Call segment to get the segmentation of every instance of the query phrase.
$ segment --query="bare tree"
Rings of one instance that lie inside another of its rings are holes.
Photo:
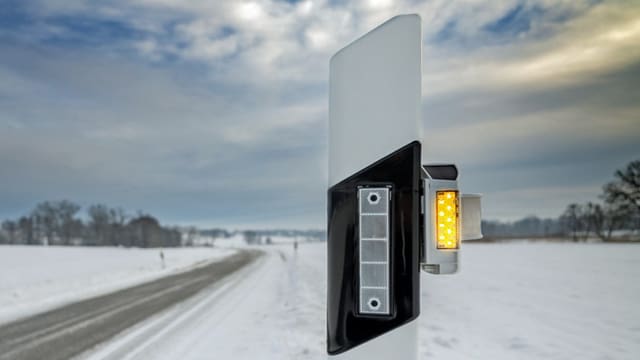
[[[581,219],[583,229],[582,236],[582,240],[587,240],[592,231],[597,237],[601,231],[603,222],[603,216],[601,206],[592,202],[589,202],[581,207],[581,212],[579,215]]]
[[[125,227],[129,218],[129,217],[122,208],[118,207],[109,210],[109,219],[110,229],[109,240],[112,245],[126,245],[125,238]]]
[[[86,210],[89,217],[89,221],[88,226],[95,245],[106,245],[109,238],[110,224],[110,212],[106,205],[99,204],[97,205],[92,205]]]
[[[64,245],[71,245],[71,241],[74,236],[80,235],[82,228],[82,224],[75,217],[81,206],[66,200],[55,202],[44,202],[37,205],[32,214],[32,217],[35,218],[37,227],[45,236],[47,244],[53,244],[58,237]]]
[[[630,215],[631,211],[628,206],[623,205],[619,204],[609,204],[605,206],[604,213],[603,235],[602,238],[607,241],[612,239],[613,231],[622,229],[629,224]]]
[[[162,246],[162,242],[158,235],[161,229],[159,222],[152,216],[139,212],[138,216],[132,219],[127,225],[130,229],[131,239],[131,246],[148,247]]]
[[[35,225],[38,230],[38,232],[44,235],[44,242],[49,245],[54,243],[54,238],[58,226],[57,222],[56,211],[54,206],[51,202],[45,201],[46,202],[39,203],[33,211],[32,216],[35,220]]]
[[[8,243],[11,244],[15,244],[17,239],[18,227],[17,223],[15,221],[7,220],[3,221],[1,226],[3,230],[7,233]]]
[[[582,206],[574,203],[569,205],[565,211],[562,216],[562,221],[571,234],[574,241],[578,242],[580,235],[584,229],[584,222]]]
[[[605,213],[601,205],[589,202],[586,207],[585,219],[587,224],[587,237],[590,230],[598,237],[604,240],[603,232],[605,224]]]
[[[23,216],[18,220],[18,224],[23,241],[25,243],[29,245],[33,245],[38,243],[37,239],[38,237],[36,233],[35,225],[34,220],[32,216]]]
[[[616,180],[605,185],[604,190],[604,197],[606,203],[613,204],[625,204],[635,212],[640,212],[640,160],[636,160],[628,164],[625,170],[617,170],[615,174]]]
[[[80,209],[80,206],[67,200],[63,200],[54,204],[54,207],[56,219],[59,229],[59,234],[62,240],[65,245],[70,245],[72,238],[76,235],[78,235],[82,228],[75,217]]]

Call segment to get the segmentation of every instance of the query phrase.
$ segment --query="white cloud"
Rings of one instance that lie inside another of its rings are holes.
[[[236,16],[242,20],[247,21],[253,21],[257,22],[261,21],[264,16],[264,12],[261,5],[256,2],[251,1],[249,2],[245,2],[237,4],[235,10]]]
[[[492,176],[504,176],[506,185],[527,190],[545,215],[553,215],[561,203],[597,188],[612,170],[589,177],[580,185],[584,192],[543,192],[550,184],[523,184],[523,177],[507,172],[519,162],[528,162],[531,169],[541,169],[541,160],[557,151],[563,156],[553,174],[561,173],[561,166],[573,166],[574,173],[586,174],[584,159],[570,160],[598,144],[600,149],[612,148],[603,159],[634,155],[628,148],[639,131],[637,96],[613,94],[624,79],[607,79],[608,74],[624,72],[640,63],[640,25],[637,5],[614,2],[591,6],[589,1],[431,1],[427,2],[366,0],[337,4],[323,0],[292,3],[281,1],[244,1],[234,2],[162,0],[112,1],[97,5],[90,1],[31,2],[29,7],[36,20],[33,25],[13,32],[13,45],[4,48],[12,54],[0,60],[0,142],[1,164],[11,163],[15,171],[1,175],[4,182],[13,181],[12,191],[20,193],[21,179],[27,177],[42,198],[62,192],[90,194],[96,182],[111,192],[107,197],[163,209],[172,201],[185,208],[186,216],[167,212],[167,219],[184,220],[188,215],[206,222],[206,204],[215,201],[231,208],[226,212],[211,212],[227,221],[253,221],[235,202],[259,212],[272,204],[271,219],[293,216],[301,222],[301,211],[308,212],[307,223],[323,224],[324,211],[326,98],[329,57],[338,49],[395,14],[417,12],[423,17],[425,45],[424,72],[425,118],[429,132],[426,143],[429,161],[456,161],[470,169],[468,186],[479,192],[497,182]],[[135,35],[105,35],[101,42],[58,50],[55,43],[99,35],[83,34],[61,22],[46,20],[62,16],[67,20],[116,22]],[[520,31],[493,33],[485,29],[520,5],[530,13],[531,21]],[[488,205],[487,214],[498,218],[510,213],[524,216],[522,200],[504,195]],[[608,91],[597,103],[597,82],[603,82]],[[461,142],[453,151],[443,151],[451,138]],[[566,94],[585,93],[592,105]],[[121,189],[136,189],[137,194],[118,194]],[[564,99],[551,102],[548,92]],[[23,154],[23,162],[16,161],[14,154]]]
[[[563,86],[589,81],[595,76],[628,66],[640,61],[640,47],[633,45],[640,42],[640,6],[631,7],[606,3],[593,8],[574,20],[558,25],[557,32],[539,39],[519,39],[503,44],[483,47],[456,49],[446,49],[433,45],[428,45],[425,52],[425,76],[423,81],[426,96],[459,91],[467,91],[471,88],[502,88],[502,89],[531,87],[544,88]]]

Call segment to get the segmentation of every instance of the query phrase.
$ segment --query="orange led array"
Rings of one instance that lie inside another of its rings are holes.
[[[459,241],[458,232],[459,211],[458,210],[458,191],[436,191],[436,231],[437,249],[457,249]]]

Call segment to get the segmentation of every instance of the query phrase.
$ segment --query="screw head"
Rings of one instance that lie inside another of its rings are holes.
[[[374,205],[379,203],[380,201],[381,196],[376,192],[371,192],[367,197],[367,199],[369,203]]]

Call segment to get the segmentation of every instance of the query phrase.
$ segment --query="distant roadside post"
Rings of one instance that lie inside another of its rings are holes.
[[[422,165],[421,131],[422,43],[421,18],[417,15],[402,15],[391,19],[339,51],[332,57],[330,67],[328,230],[327,350],[331,358],[358,359],[418,359],[416,319],[420,312],[420,269],[433,274],[449,274],[457,271],[461,240],[480,238],[480,197],[476,195],[460,195],[457,184],[458,171],[455,165]]]

